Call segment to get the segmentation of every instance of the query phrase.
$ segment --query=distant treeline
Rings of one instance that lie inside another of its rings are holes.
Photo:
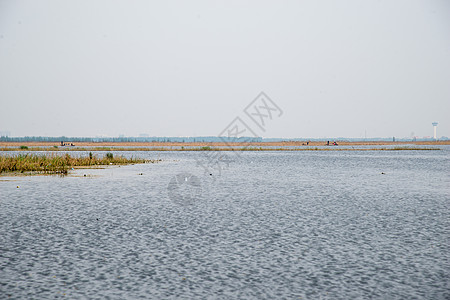
[[[62,141],[75,143],[76,142],[183,142],[187,143],[192,142],[270,142],[293,141],[353,141],[357,142],[366,141],[397,141],[401,142],[414,141],[434,141],[430,138],[391,138],[346,138],[342,137],[334,138],[295,138],[291,139],[281,138],[242,137],[238,138],[209,136],[203,137],[68,137],[64,136],[58,137],[38,137],[34,136],[18,137],[0,136],[0,142],[56,142],[58,143]],[[448,140],[448,137],[442,137],[438,140]]]
[[[194,142],[261,142],[263,139],[259,137],[242,137],[238,138],[220,137],[94,137],[96,138],[88,137],[67,137],[63,136],[59,137],[36,137],[32,136],[20,137],[11,137],[1,136],[0,141],[5,142],[77,142],[187,142],[185,143]]]

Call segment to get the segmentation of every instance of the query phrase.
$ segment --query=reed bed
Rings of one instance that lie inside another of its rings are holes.
[[[322,148],[315,147],[287,148],[283,147],[275,148],[253,147],[247,147],[244,145],[238,148],[230,147],[199,147],[187,148],[183,147],[179,148],[165,147],[132,147],[128,148],[124,147],[68,147],[61,148],[47,147],[30,147],[26,149],[15,147],[8,147],[0,148],[0,151],[28,151],[55,152],[62,151],[66,152],[73,151],[103,151],[107,152],[124,151],[391,151],[414,150],[441,150],[440,148],[434,147],[413,147],[409,146],[389,147],[381,147],[361,148],[359,147],[353,148],[333,146],[321,147]]]
[[[428,147],[394,147],[390,148],[386,147],[380,148],[340,148],[333,146],[329,146],[331,147],[321,148],[316,147],[312,148],[255,148],[244,148],[238,149],[240,148],[232,149],[228,148],[225,150],[238,151],[397,151],[410,150],[414,151],[427,150],[425,151],[434,150],[441,150],[440,148]],[[215,150],[222,151],[222,149],[210,149]]]
[[[117,165],[133,164],[140,163],[151,163],[158,162],[155,160],[148,160],[132,158],[126,158],[122,156],[115,156],[111,153],[107,153],[104,157],[98,157],[97,155],[90,153],[85,157],[76,157],[68,154],[62,155],[57,155],[55,152],[50,154],[21,154],[13,156],[0,156],[0,173],[13,172],[33,172],[55,174],[67,174],[69,168],[83,166]]]

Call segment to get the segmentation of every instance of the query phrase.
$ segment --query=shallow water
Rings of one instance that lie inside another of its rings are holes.
[[[340,299],[361,298],[405,299],[450,299],[449,281],[450,197],[450,147],[445,146],[439,151],[247,152],[243,153],[197,152],[124,152],[120,154],[152,159],[163,158],[161,163],[108,168],[97,170],[75,170],[70,176],[0,177],[0,297],[23,298],[168,298]],[[214,167],[205,171],[200,165],[209,163]]]

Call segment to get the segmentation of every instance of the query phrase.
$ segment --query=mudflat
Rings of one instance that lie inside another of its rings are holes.
[[[303,141],[294,141],[272,142],[253,142],[249,143],[241,142],[232,143],[214,142],[73,142],[74,146],[85,147],[106,147],[110,146],[115,147],[119,146],[128,147],[179,147],[183,146],[188,147],[204,147],[208,146],[215,147],[223,147],[248,145],[256,147],[270,147],[277,146],[281,147],[292,146],[306,146],[308,140]],[[340,145],[345,146],[390,145],[450,145],[450,140],[440,141],[402,141],[398,142],[378,141],[352,141],[330,140],[330,144],[335,141]],[[60,142],[0,142],[0,147],[18,147],[23,146],[32,147],[45,146],[49,147],[56,146],[60,146]],[[310,141],[308,146],[322,146],[327,143],[324,141]],[[70,143],[72,141],[65,141]]]

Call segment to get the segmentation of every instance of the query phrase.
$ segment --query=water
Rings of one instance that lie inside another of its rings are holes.
[[[450,146],[441,151],[245,152],[238,158],[232,153],[227,154],[233,161],[220,164],[221,168],[206,172],[196,163],[208,161],[206,156],[216,152],[125,152],[121,154],[152,159],[161,158],[161,163],[108,168],[97,170],[75,170],[71,176],[0,177],[0,298],[107,298],[123,299],[144,298],[165,299],[169,298],[322,299],[378,298],[387,299],[449,299],[450,177]],[[187,174],[201,182],[199,187],[180,182],[175,194],[168,191],[169,182],[179,174]],[[192,198],[183,198],[187,192]]]

